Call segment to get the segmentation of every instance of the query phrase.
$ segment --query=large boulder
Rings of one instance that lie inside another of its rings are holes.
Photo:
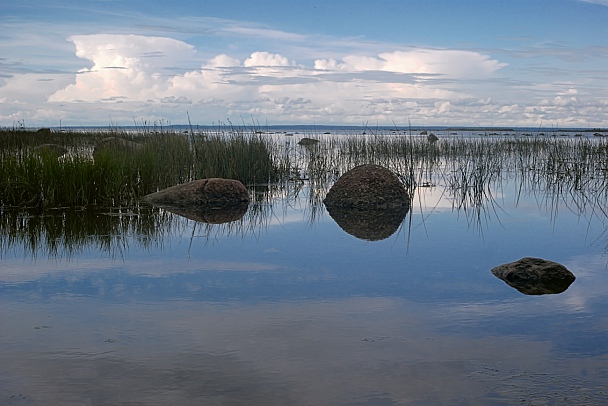
[[[532,258],[526,257],[514,262],[501,265],[494,267],[491,271],[494,275],[522,293],[529,295],[557,294],[563,292],[572,284],[576,277],[565,267],[558,263],[538,258]]]
[[[340,177],[332,187],[325,198],[324,203],[329,214],[344,231],[358,238],[373,241],[384,239],[389,237],[398,229],[409,210],[409,197],[404,186],[396,175],[389,170],[377,165],[368,164],[353,168]]]
[[[249,194],[246,188],[241,182],[232,179],[211,178],[196,180],[175,186],[144,196],[142,200],[146,202],[166,209],[174,213],[193,220],[211,223],[222,223],[237,220],[243,217],[247,209],[249,201]]]
[[[323,201],[327,208],[334,207],[368,209],[396,208],[405,206],[409,207],[409,196],[404,186],[397,176],[391,171],[383,167],[372,164],[366,164],[351,169],[340,177],[331,188]]]

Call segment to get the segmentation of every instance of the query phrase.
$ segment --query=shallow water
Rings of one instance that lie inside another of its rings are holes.
[[[462,207],[443,185],[417,188],[410,210],[399,229],[385,240],[369,241],[346,233],[320,205],[310,206],[309,184],[301,190],[278,193],[265,203],[252,205],[242,221],[220,225],[197,223],[160,211],[109,212],[77,218],[77,223],[111,221],[103,227],[82,224],[90,232],[74,237],[39,233],[37,238],[2,239],[0,267],[0,404],[15,405],[425,405],[599,405],[608,403],[608,316],[608,240],[606,218],[595,207],[576,206],[572,197],[517,192],[517,184],[506,182],[493,191],[494,200]],[[526,296],[492,275],[492,267],[528,256],[545,258],[563,264],[575,274],[577,280],[562,294]],[[61,213],[64,229],[70,221]]]

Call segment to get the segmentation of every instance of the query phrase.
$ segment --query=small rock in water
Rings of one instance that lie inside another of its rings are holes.
[[[532,258],[526,257],[514,262],[501,265],[494,267],[491,271],[494,275],[522,293],[529,295],[557,294],[564,292],[573,283],[576,278],[567,268],[558,263],[538,258]]]

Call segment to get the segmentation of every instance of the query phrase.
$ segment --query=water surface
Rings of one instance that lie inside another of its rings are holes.
[[[336,223],[319,203],[311,205],[309,183],[297,191],[289,190],[252,205],[241,221],[217,225],[197,223],[158,209],[108,210],[90,214],[57,212],[55,219],[20,218],[22,232],[2,236],[0,267],[0,404],[14,405],[287,405],[511,405],[599,405],[608,403],[608,316],[608,269],[606,219],[596,207],[575,206],[573,196],[549,196],[519,189],[520,184],[506,180],[481,205],[459,204],[458,198],[441,184],[417,188],[409,211],[397,231],[384,240],[372,241],[352,236]],[[492,267],[524,257],[538,257],[562,263],[576,275],[576,281],[562,294],[526,296],[491,274]]]

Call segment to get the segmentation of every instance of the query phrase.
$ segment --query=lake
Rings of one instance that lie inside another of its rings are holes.
[[[320,201],[327,190],[306,180],[251,193],[256,197],[241,220],[220,224],[200,223],[148,206],[90,211],[56,210],[44,214],[2,211],[3,233],[0,242],[0,405],[599,405],[608,404],[608,235],[605,199],[582,191],[538,188],[506,172],[483,195],[470,196],[452,188],[440,177],[415,189],[407,216],[389,235],[366,237],[366,232],[382,225],[371,224],[364,230],[334,221]],[[491,274],[491,268],[524,257],[538,257],[564,264],[577,278],[568,289],[559,294],[525,295]]]

